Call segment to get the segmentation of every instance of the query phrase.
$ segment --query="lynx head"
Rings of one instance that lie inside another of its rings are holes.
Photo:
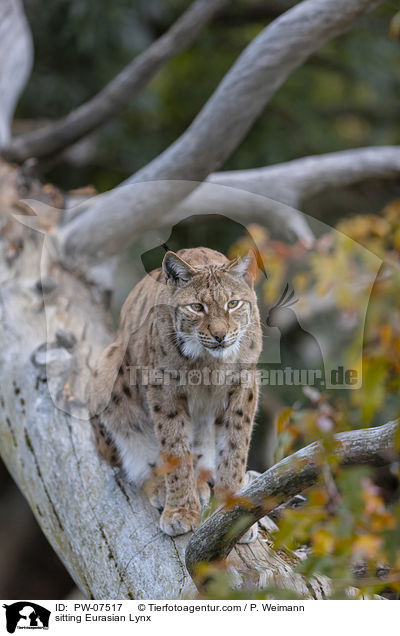
[[[171,294],[174,311],[174,329],[180,349],[185,356],[194,359],[209,354],[215,358],[234,359],[242,344],[250,343],[250,334],[258,316],[256,298],[253,287],[253,261],[251,256],[230,261],[220,253],[203,249],[208,255],[208,263],[190,263],[171,251],[167,252],[163,261],[163,268]]]

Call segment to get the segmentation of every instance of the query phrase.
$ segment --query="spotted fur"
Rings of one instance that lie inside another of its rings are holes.
[[[121,464],[129,481],[143,488],[152,503],[163,510],[160,522],[161,529],[169,535],[182,534],[194,528],[199,522],[201,506],[207,502],[211,485],[220,493],[237,491],[243,485],[249,445],[258,396],[255,369],[262,343],[258,309],[253,284],[251,259],[230,261],[220,253],[204,247],[166,253],[162,267],[143,278],[129,295],[122,309],[120,323],[115,342],[102,352],[93,377],[90,402],[93,424],[99,450],[112,464]],[[226,382],[227,371],[246,374],[247,382],[239,384]],[[225,381],[220,384],[214,379],[225,373]]]

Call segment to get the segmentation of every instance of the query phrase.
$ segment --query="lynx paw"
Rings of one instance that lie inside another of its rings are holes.
[[[258,525],[256,522],[241,538],[238,542],[240,544],[246,544],[254,542],[257,538],[258,534]]]
[[[211,495],[211,490],[209,485],[206,481],[198,480],[197,484],[197,488],[201,507],[203,507],[208,506]]]
[[[159,510],[163,510],[165,503],[165,498],[166,494],[165,487],[164,478],[154,477],[150,477],[143,485],[143,491],[148,498],[152,506],[153,506]]]
[[[198,471],[197,480],[197,491],[199,496],[201,507],[206,507],[209,503],[211,495],[211,488],[214,484],[215,480],[212,471],[202,468]]]
[[[161,516],[160,523],[160,527],[164,533],[170,536],[175,536],[184,534],[195,529],[199,522],[200,516],[200,509],[170,508],[165,508]]]

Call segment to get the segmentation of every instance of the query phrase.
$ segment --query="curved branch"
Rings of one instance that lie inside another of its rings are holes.
[[[305,199],[329,188],[347,186],[374,178],[391,179],[400,177],[400,146],[380,146],[355,149],[307,157],[263,168],[213,173],[179,205],[170,213],[166,215],[165,221],[170,224],[178,221],[186,215],[202,214],[216,210],[241,220],[247,220],[263,222],[274,232],[293,240],[301,240],[307,244],[312,241],[313,236],[304,216],[297,210]],[[208,184],[226,186],[219,188],[212,188]],[[245,196],[245,191],[259,196]]]
[[[63,150],[108,121],[127,105],[159,70],[171,59],[189,47],[202,29],[224,5],[229,4],[231,0],[196,0],[169,30],[129,64],[103,89],[91,99],[61,119],[49,125],[14,139],[3,152],[3,156],[10,161],[22,162],[30,157],[44,157]]]
[[[400,176],[400,146],[379,146],[362,148],[307,157],[271,166],[256,169],[215,173],[210,175],[207,181],[263,195],[294,207],[298,207],[306,198],[332,187],[346,186],[373,178],[392,179]]]
[[[304,245],[311,246],[315,237],[311,228],[307,221],[307,216],[293,207],[272,198],[252,193],[250,189],[240,188],[240,185],[236,186],[233,179],[231,187],[219,185],[218,180],[210,179],[203,183],[170,212],[165,215],[160,221],[161,227],[169,227],[193,215],[216,214],[222,214],[232,219],[246,224],[253,223],[261,223],[274,236],[290,242],[302,241]],[[225,173],[214,173],[217,175]]]
[[[330,188],[347,186],[374,178],[385,179],[394,179],[400,177],[400,146],[379,146],[361,148],[307,157],[262,168],[213,173],[177,206],[160,220],[160,226],[170,226],[191,215],[220,212],[240,221],[263,222],[275,234],[287,240],[302,240],[306,245],[312,242],[313,234],[303,214],[297,210],[308,197]],[[150,229],[153,225],[152,221],[147,226],[145,217],[142,221],[142,229]],[[116,248],[120,245],[116,240]],[[127,191],[127,206],[129,196]]]
[[[25,85],[31,69],[33,58],[33,49],[31,35],[20,0],[1,0],[0,5],[0,150],[9,142],[10,134],[10,127],[16,103]]]
[[[334,37],[342,33],[357,19],[380,4],[381,0],[305,0],[282,15],[263,30],[248,46],[239,57],[206,104],[183,135],[158,157],[133,176],[131,180],[182,179],[202,181],[212,171],[219,167],[233,152],[269,101],[293,70],[302,65],[307,58]]]
[[[268,511],[268,498],[274,498],[274,506],[316,483],[323,465],[320,461],[321,447],[320,442],[315,442],[279,462],[257,478],[247,488],[240,490],[240,495],[250,501],[250,506],[245,508],[238,506],[225,511],[222,506],[196,530],[189,543],[186,552],[186,566],[191,574],[195,573],[197,564],[227,556],[239,539],[251,526],[256,521],[264,516]],[[396,442],[399,434],[399,421],[397,420],[378,427],[335,434],[337,445],[336,453],[342,465],[366,464],[378,466],[394,461],[398,454]]]
[[[117,188],[109,193],[78,218],[71,222],[61,236],[65,253],[74,259],[84,255],[88,261],[113,255],[116,244],[119,250],[129,244],[143,219],[151,223],[156,223],[166,210],[173,207],[189,194],[192,189],[225,161],[241,141],[267,103],[293,70],[331,39],[344,31],[357,19],[380,4],[383,0],[305,0],[272,23],[257,36],[243,52],[185,133],[164,152],[129,179],[126,183],[135,183],[154,180],[184,180],[193,182],[185,189],[164,188],[151,197],[131,200],[125,188]],[[102,233],[96,232],[99,225],[104,229]]]

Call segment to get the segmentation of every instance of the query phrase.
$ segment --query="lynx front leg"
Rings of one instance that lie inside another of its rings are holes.
[[[215,488],[217,493],[235,492],[243,486],[246,469],[248,451],[258,396],[258,388],[256,384],[252,388],[237,387],[230,390],[228,406],[224,414],[217,418],[216,423],[217,445],[217,478]]]
[[[151,407],[156,436],[159,442],[161,453],[165,468],[166,501],[160,521],[160,527],[167,535],[174,536],[187,533],[198,525],[200,518],[200,504],[195,477],[193,461],[188,433],[189,423],[184,412],[178,410],[165,403],[152,401]]]

